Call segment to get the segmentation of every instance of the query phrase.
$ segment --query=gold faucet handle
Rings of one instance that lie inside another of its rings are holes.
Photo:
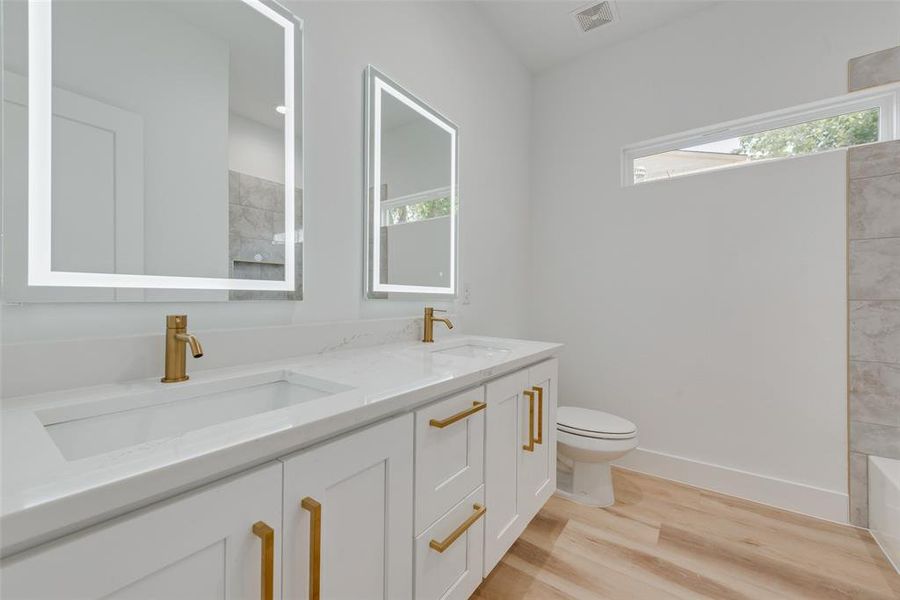
[[[187,315],[167,315],[166,320],[166,325],[168,329],[183,329],[187,327]]]

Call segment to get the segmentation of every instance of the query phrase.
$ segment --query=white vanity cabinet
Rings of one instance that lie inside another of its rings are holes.
[[[400,600],[412,598],[413,478],[413,416],[408,414],[362,430],[326,444],[284,459],[284,597],[292,599],[333,599]]]
[[[555,490],[555,431],[557,360],[550,359],[357,430],[345,433],[257,468],[158,503],[10,557],[0,562],[0,596],[5,599],[115,598],[310,600],[463,600],[471,595]]]
[[[280,464],[271,464],[258,469],[174,498],[55,541],[5,560],[0,573],[0,596],[6,600],[43,599],[49,600],[98,598],[123,600],[156,598],[201,600],[281,597],[281,493],[282,477]]]
[[[556,489],[556,395],[558,360],[552,359],[490,382],[486,384],[487,411],[485,457],[486,501],[484,572],[486,577]]]

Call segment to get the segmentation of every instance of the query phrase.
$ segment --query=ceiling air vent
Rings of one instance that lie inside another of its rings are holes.
[[[587,32],[614,21],[615,17],[614,7],[612,2],[607,1],[596,4],[593,4],[582,8],[572,13],[573,16],[579,27],[583,32]]]

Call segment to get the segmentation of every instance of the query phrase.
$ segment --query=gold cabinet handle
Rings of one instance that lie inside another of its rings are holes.
[[[477,402],[476,400],[471,408],[465,410],[455,414],[445,419],[440,420],[436,419],[431,419],[429,422],[429,426],[441,429],[462,420],[486,408],[486,402]]]
[[[524,450],[530,452],[534,451],[535,440],[534,429],[535,407],[535,393],[531,390],[527,390],[523,392],[529,399],[529,443],[522,446]]]
[[[537,392],[538,400],[537,415],[538,419],[537,426],[537,435],[535,441],[536,444],[543,444],[543,388],[539,386],[533,386],[533,390]]]
[[[274,596],[274,529],[261,520],[252,525],[252,533],[261,539],[261,600],[273,600]]]
[[[471,515],[446,538],[442,542],[432,539],[429,544],[430,547],[440,553],[445,551],[480,518],[486,513],[486,507],[477,503],[472,506],[475,512]]]
[[[301,508],[308,511],[310,515],[309,552],[309,587],[308,600],[319,600],[320,594],[321,552],[321,503],[310,497],[304,497],[301,501]]]

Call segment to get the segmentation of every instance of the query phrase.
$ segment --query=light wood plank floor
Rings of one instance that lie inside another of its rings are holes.
[[[614,469],[617,504],[607,509],[590,509],[555,496],[550,500],[472,597],[479,600],[714,599],[871,599],[900,600],[900,577],[893,570],[867,531],[851,528],[633,472]]]

